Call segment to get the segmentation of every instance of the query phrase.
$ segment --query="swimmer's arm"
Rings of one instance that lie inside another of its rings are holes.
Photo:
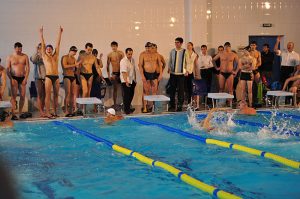
[[[1,89],[0,93],[1,91],[1,97],[3,101],[3,97],[6,86],[6,71],[4,68],[2,71],[1,78],[2,82]]]
[[[119,51],[119,52],[121,55],[121,59],[123,59],[125,55],[122,51]]]
[[[276,42],[274,46],[274,49],[273,49],[276,55],[280,56],[280,50],[278,48],[281,38],[281,36],[278,36]]]
[[[100,62],[98,62],[101,69],[103,68],[103,63],[101,57],[98,61]]]
[[[41,53],[43,58],[46,54],[45,51],[46,47],[45,46],[45,42],[43,32],[43,25],[40,29],[40,33],[41,45]]]
[[[96,57],[94,57],[94,61],[95,67],[99,76],[102,78],[103,78],[102,75],[101,67],[100,66]]]
[[[256,66],[256,68],[260,67],[262,62],[261,59],[261,54],[262,53],[258,52],[258,60]]]
[[[160,56],[157,52],[157,58],[158,56],[157,63],[159,68],[159,72],[160,74],[158,78],[158,80],[159,82],[162,78],[162,64],[163,66],[162,61]]]
[[[143,65],[144,63],[144,58],[143,54],[140,54],[139,59],[139,63],[138,64],[139,68],[138,66],[143,83],[144,81],[145,83],[146,79],[144,75]]]
[[[290,81],[295,81],[300,79],[300,75],[296,75],[296,76],[291,77],[286,80],[285,82],[282,90],[285,91],[287,86],[288,85]]]
[[[234,62],[237,63],[239,62],[239,59],[237,55],[235,54],[234,58]],[[238,73],[239,69],[239,68],[238,66],[236,70],[233,70],[233,74],[234,76]]]
[[[166,66],[166,62],[163,56],[161,54],[160,56],[162,64],[162,72]]]
[[[212,60],[214,62],[218,59],[220,58],[220,54],[219,53],[215,56],[214,57]]]
[[[110,58],[110,54],[108,54],[107,59],[106,65],[107,67],[107,71],[108,77],[110,80],[110,70],[109,66],[111,61]]]
[[[7,75],[9,78],[10,80],[11,78],[11,58],[9,55],[6,60],[6,65]]]
[[[27,82],[30,71],[29,59],[27,55],[26,54],[26,58],[24,59],[26,59],[25,72],[26,72],[25,75],[25,79],[23,81],[26,85],[26,81]]]
[[[56,43],[55,51],[55,55],[58,57],[59,56],[59,52],[61,40],[62,33],[63,31],[63,29],[60,25],[58,36]]]

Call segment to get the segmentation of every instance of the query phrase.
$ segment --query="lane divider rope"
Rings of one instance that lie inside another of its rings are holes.
[[[202,137],[201,136],[192,134],[179,129],[174,128],[169,126],[157,123],[145,121],[137,118],[130,118],[131,120],[143,125],[147,125],[156,126],[160,128],[164,129],[169,132],[176,133],[182,136],[190,138],[196,140],[200,141],[201,143],[212,144],[222,147],[236,150],[240,151],[254,155],[264,157],[280,163],[287,166],[298,169],[300,168],[300,162],[295,161],[275,154],[268,152],[259,150],[241,145],[236,144],[223,141],[219,140]]]
[[[66,127],[73,131],[89,138],[95,141],[104,143],[105,144],[112,149],[127,156],[133,157],[134,158],[141,162],[154,167],[158,167],[172,174],[182,181],[190,185],[203,191],[204,192],[208,193],[217,198],[224,199],[241,199],[241,197],[235,195],[225,191],[219,189],[213,186],[207,184],[197,179],[192,177],[180,170],[166,163],[156,160],[154,160],[137,152],[131,150],[121,146],[115,144],[107,140],[90,133],[77,128],[75,126],[59,121],[53,121],[54,124],[57,125]]]

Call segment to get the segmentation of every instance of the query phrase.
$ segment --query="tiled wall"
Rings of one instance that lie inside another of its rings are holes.
[[[294,0],[270,0],[266,1],[250,0],[232,0],[228,1],[224,0],[212,0],[212,12],[211,16],[212,20],[212,43],[211,47],[216,47],[221,44],[224,44],[224,41],[231,41],[233,48],[237,48],[237,46],[242,46],[248,44],[248,35],[279,35],[277,34],[285,35],[285,41],[294,41],[296,49],[300,49],[300,40],[299,36],[300,30],[300,14],[299,10],[300,6],[300,1]],[[262,23],[271,23],[273,26],[269,28],[262,27]]]
[[[64,27],[61,50],[61,55],[68,52],[70,45],[76,45],[79,49],[83,49],[86,42],[92,42],[97,49],[102,53],[105,63],[107,53],[110,52],[110,42],[114,40],[119,41],[119,47],[122,51],[127,47],[132,47],[134,51],[134,57],[137,63],[139,53],[143,51],[145,42],[150,41],[157,43],[159,51],[167,58],[170,50],[174,45],[174,38],[178,36],[184,37],[186,41],[193,41],[197,51],[201,44],[208,44],[209,48],[214,48],[226,41],[231,41],[233,48],[242,45],[246,45],[248,41],[248,35],[268,34],[273,35],[281,34],[286,35],[286,39],[294,41],[297,49],[300,45],[300,39],[298,35],[300,28],[299,24],[300,14],[300,0],[270,1],[270,8],[266,9],[262,1],[240,0],[148,0],[63,0],[1,0],[0,15],[0,55],[3,65],[6,56],[13,51],[13,42],[20,41],[24,46],[24,52],[30,55],[34,52],[35,46],[39,41],[38,30],[40,26],[44,24],[46,42],[54,44],[59,24]],[[140,104],[141,86],[139,85],[136,90],[137,94],[134,100],[134,104]],[[262,23],[273,23],[273,28],[261,28]],[[166,80],[168,75],[164,74]]]

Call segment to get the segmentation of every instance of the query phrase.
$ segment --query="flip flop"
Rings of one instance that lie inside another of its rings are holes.
[[[23,114],[20,114],[19,118],[24,119],[28,118],[27,117],[25,113],[21,113]]]
[[[45,118],[51,119],[55,119],[55,118],[52,114],[44,117],[47,117]]]
[[[24,113],[27,119],[28,118],[32,118],[32,113],[28,112],[27,112],[25,113]]]
[[[14,114],[11,118],[11,120],[18,120],[18,117],[15,115]]]
[[[66,114],[65,117],[73,117],[74,115],[70,113],[68,114]]]

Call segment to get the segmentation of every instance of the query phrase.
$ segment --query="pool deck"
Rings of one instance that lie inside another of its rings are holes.
[[[60,109],[59,114],[58,112],[59,117],[52,119],[45,118],[41,117],[40,116],[38,111],[34,111],[30,113],[32,113],[32,118],[22,119],[16,120],[13,122],[26,122],[26,121],[30,122],[39,121],[46,121],[61,120],[66,119],[70,120],[84,118],[101,118],[105,117],[105,113],[103,111],[98,113],[94,113],[92,109],[89,109],[85,115],[83,116],[64,117],[65,113]],[[117,114],[122,115],[125,117],[147,116],[152,116],[171,115],[178,114],[187,112],[186,111],[186,107],[184,107],[183,111],[179,112],[169,112],[165,111],[158,113],[151,112],[149,113],[142,113],[141,110],[142,106],[134,106],[135,110],[135,112],[129,115],[123,114],[121,110],[117,110]],[[276,110],[272,107],[261,107],[263,108],[258,108],[255,110],[268,110],[272,109]],[[300,108],[290,107],[284,107],[285,110],[300,110]],[[196,111],[196,113],[206,113],[208,110],[203,109],[203,110]],[[106,111],[109,108],[111,107],[106,107]],[[281,109],[283,108],[278,108]]]

